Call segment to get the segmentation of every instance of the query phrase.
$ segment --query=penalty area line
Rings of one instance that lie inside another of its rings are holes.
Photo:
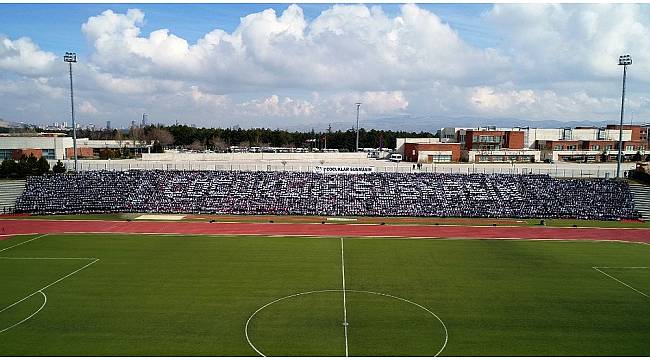
[[[41,293],[46,289],[73,275],[85,269],[101,259],[95,259],[95,260],[68,274],[60,278],[41,288],[28,295],[12,304],[0,309],[0,313],[1,313],[10,308],[24,301],[34,295],[40,292]]]
[[[18,244],[13,245],[6,248],[0,249],[0,252],[3,252],[13,248],[17,247],[21,245],[38,239],[44,237],[48,235],[49,234],[43,234],[22,242]]]
[[[626,283],[600,269],[603,268],[616,268],[614,267],[592,267],[593,269],[610,278],[625,286],[643,296],[647,298],[650,298],[650,296]],[[628,268],[629,269],[647,269],[647,267],[620,267],[618,268],[624,269]]]
[[[34,312],[30,315],[22,320],[10,326],[0,330],[0,334],[5,332],[27,321],[41,311],[45,306],[47,302],[47,298],[46,294],[42,291],[41,292],[40,290],[35,293],[31,295],[30,296],[30,297],[35,294],[39,293],[41,294],[43,298],[43,302],[39,308]]]

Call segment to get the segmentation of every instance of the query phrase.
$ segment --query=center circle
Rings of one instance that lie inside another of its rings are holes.
[[[329,289],[304,292],[281,297],[262,306],[252,313],[246,322],[245,329],[246,339],[253,350],[262,356],[344,356],[349,352],[349,356],[437,356],[445,349],[448,339],[448,331],[443,321],[432,311],[416,302],[389,294],[363,290],[345,290],[346,299],[344,308],[343,289]]]

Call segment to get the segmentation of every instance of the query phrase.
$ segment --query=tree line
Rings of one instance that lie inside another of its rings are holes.
[[[23,179],[28,176],[32,176],[43,175],[50,172],[50,166],[47,160],[43,157],[37,158],[32,154],[29,156],[22,156],[20,160],[16,161],[12,159],[4,159],[0,165],[0,178],[19,179]],[[56,165],[52,168],[52,172],[57,173],[62,173],[66,171],[65,167],[61,161],[58,161]]]
[[[133,127],[125,132],[117,129],[109,130],[79,130],[76,136],[94,139],[108,139],[120,141],[131,140],[137,143],[153,143],[152,152],[162,152],[163,148],[178,147],[188,148],[192,150],[205,150],[226,151],[230,146],[251,147],[278,147],[295,148],[299,147],[337,149],[342,152],[355,151],[356,133],[354,129],[332,131],[331,128],[324,132],[308,131],[290,131],[277,129],[263,128],[242,129],[238,128],[197,128],[184,125],[149,125],[144,127]],[[359,148],[395,148],[397,138],[414,137],[434,137],[434,133],[426,132],[416,132],[367,129],[359,128]]]

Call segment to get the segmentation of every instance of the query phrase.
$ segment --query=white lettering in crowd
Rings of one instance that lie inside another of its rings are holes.
[[[325,174],[342,173],[357,174],[364,173],[368,173],[375,172],[375,167],[371,166],[365,166],[367,167],[361,166],[315,166],[314,172],[319,173]]]

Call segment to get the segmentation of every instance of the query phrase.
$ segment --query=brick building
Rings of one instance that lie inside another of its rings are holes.
[[[460,161],[461,151],[461,143],[404,143],[404,160],[406,161],[423,163],[442,162],[456,162]]]

